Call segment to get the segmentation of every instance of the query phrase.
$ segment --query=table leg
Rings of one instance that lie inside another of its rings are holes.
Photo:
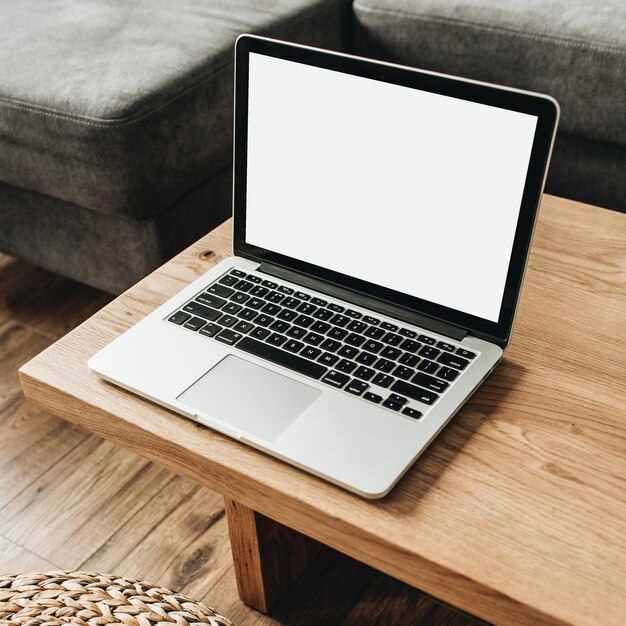
[[[281,597],[287,589],[305,569],[320,547],[319,543],[232,500],[225,498],[225,505],[239,596],[248,605],[263,612],[268,612]]]

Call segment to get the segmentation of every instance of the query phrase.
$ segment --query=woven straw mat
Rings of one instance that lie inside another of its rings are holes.
[[[64,624],[77,624],[87,626],[114,624],[124,624],[130,626],[149,626],[171,624],[190,626],[198,624],[209,624],[213,626],[233,626],[230,620],[218,614],[212,609],[187,597],[156,585],[125,578],[86,572],[53,572],[49,573],[23,574],[0,576],[0,624],[31,626],[54,626]]]

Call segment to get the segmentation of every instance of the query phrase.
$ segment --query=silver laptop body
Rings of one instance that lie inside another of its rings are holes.
[[[89,367],[104,379],[364,497],[380,498],[389,491],[499,362],[510,335],[558,119],[558,104],[549,97],[252,36],[244,35],[236,43],[234,181],[234,253],[89,359]]]

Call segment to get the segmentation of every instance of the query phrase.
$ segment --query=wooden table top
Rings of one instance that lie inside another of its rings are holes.
[[[626,215],[545,195],[512,341],[499,367],[386,498],[369,502],[100,380],[85,366],[89,357],[231,251],[229,221],[138,284],[23,367],[20,374],[27,398],[54,413],[213,489],[257,511],[467,611],[496,623],[625,624],[626,614]]]

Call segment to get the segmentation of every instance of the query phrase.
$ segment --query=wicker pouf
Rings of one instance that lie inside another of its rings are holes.
[[[233,626],[231,621],[219,615],[212,609],[187,597],[156,585],[125,578],[86,572],[52,572],[44,573],[0,576],[0,624],[40,625],[75,624],[85,625],[124,624],[131,626],[148,626],[173,623],[182,625],[209,624],[213,626]]]

